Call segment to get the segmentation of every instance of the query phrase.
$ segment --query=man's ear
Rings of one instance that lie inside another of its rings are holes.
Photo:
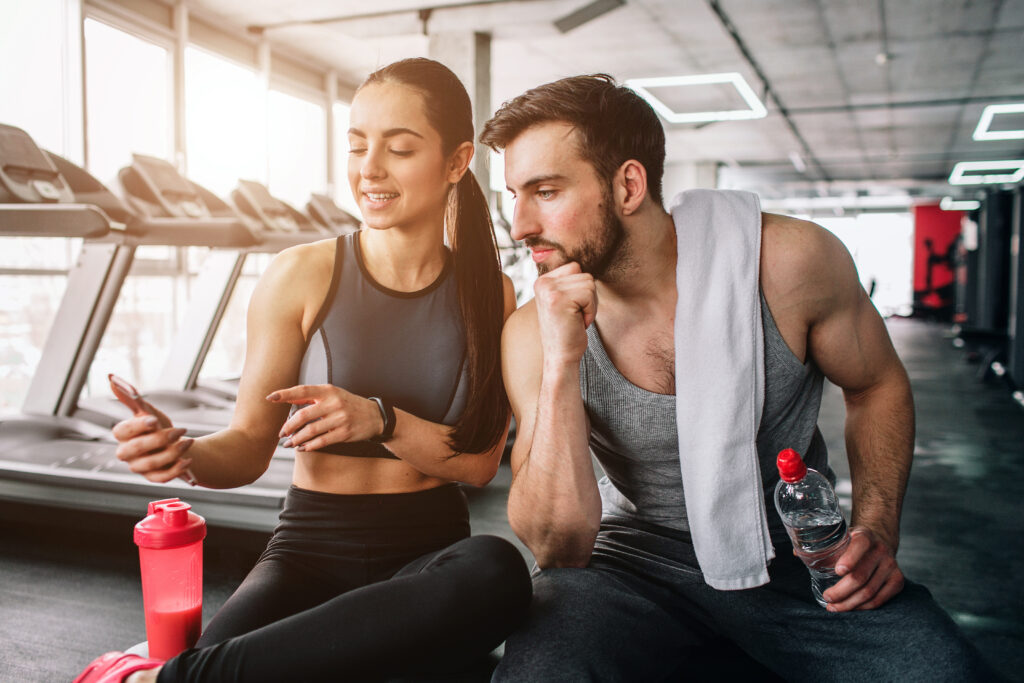
[[[625,217],[634,214],[640,207],[647,195],[647,179],[645,167],[638,161],[631,159],[623,163],[617,171],[614,184],[617,204]]]
[[[446,168],[447,180],[450,183],[455,184],[459,182],[467,170],[472,159],[475,151],[473,143],[469,141],[463,141],[454,151],[449,157]]]

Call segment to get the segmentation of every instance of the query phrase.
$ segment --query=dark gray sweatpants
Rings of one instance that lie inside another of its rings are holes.
[[[771,583],[758,588],[739,591],[717,591],[704,584],[691,545],[666,530],[623,520],[604,519],[588,569],[550,569],[534,573],[534,595],[528,622],[509,638],[494,681],[635,681],[686,680],[689,664],[707,655],[710,645],[723,639],[731,641],[760,665],[789,681],[955,681],[994,680],[995,676],[925,587],[908,581],[902,593],[877,610],[830,614],[813,600],[808,572],[787,544],[776,543],[777,556],[770,566]]]

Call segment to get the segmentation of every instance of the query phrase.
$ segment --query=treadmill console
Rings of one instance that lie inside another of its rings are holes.
[[[294,233],[308,229],[308,227],[300,225],[291,209],[285,203],[271,195],[266,186],[258,182],[246,180],[239,180],[238,188],[232,193],[232,198],[239,209],[243,213],[260,221],[267,229],[281,232]]]
[[[160,209],[157,213],[170,217],[189,218],[200,218],[209,217],[210,213],[195,187],[179,173],[173,165],[163,159],[140,154],[133,154],[133,164],[122,170],[120,177],[126,191],[133,199],[154,205]],[[151,209],[148,213],[154,213]]]
[[[24,130],[0,123],[0,203],[71,203],[75,201],[72,191],[51,161]]]
[[[360,226],[360,221],[339,206],[329,196],[317,193],[312,193],[306,208],[311,218],[324,227],[339,234],[345,234],[359,230]]]

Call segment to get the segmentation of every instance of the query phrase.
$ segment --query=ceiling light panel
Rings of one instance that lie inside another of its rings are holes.
[[[1005,129],[991,130],[993,119],[999,115],[1021,115],[1016,117],[1018,121],[1024,119],[1024,103],[1010,103],[1008,104],[999,104],[986,106],[973,134],[973,139],[978,141],[1016,139],[1024,139],[1024,127],[1016,129]]]
[[[980,201],[976,200],[955,200],[950,196],[945,196],[940,201],[940,209],[948,211],[971,211],[980,208]]]
[[[765,107],[741,74],[734,72],[727,73],[705,74],[671,77],[636,79],[626,80],[625,85],[633,89],[645,99],[663,118],[672,123],[695,123],[713,121],[746,120],[766,117]],[[688,112],[676,112],[652,91],[667,88],[685,88],[715,86],[730,84],[748,107],[745,108]]]
[[[1016,160],[980,161],[970,161],[960,162],[955,165],[949,177],[948,182],[954,185],[989,184],[1015,183],[1024,179],[1024,159]],[[1001,171],[998,173],[983,173],[986,171]]]

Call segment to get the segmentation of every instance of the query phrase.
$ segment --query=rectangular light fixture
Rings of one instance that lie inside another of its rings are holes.
[[[1024,158],[1015,160],[977,161],[960,162],[955,165],[949,177],[948,182],[954,185],[987,184],[1016,183],[1024,178]],[[1001,174],[975,174],[967,175],[968,172],[981,171],[998,171],[996,170],[1009,171]]]
[[[724,73],[669,77],[635,79],[627,80],[624,84],[634,90],[650,104],[663,118],[672,123],[691,123],[715,121],[746,120],[766,117],[766,109],[741,74],[734,72]],[[649,91],[653,88],[715,84],[731,84],[750,108],[746,109],[715,111],[677,113]]]
[[[980,201],[974,200],[955,200],[950,196],[945,196],[940,201],[939,205],[941,210],[952,211],[971,211],[980,208]]]
[[[990,140],[1024,139],[1024,129],[1004,130],[993,131],[989,129],[994,117],[999,114],[1024,113],[1024,103],[1013,103],[1009,104],[986,105],[973,135],[973,139],[981,141]]]

